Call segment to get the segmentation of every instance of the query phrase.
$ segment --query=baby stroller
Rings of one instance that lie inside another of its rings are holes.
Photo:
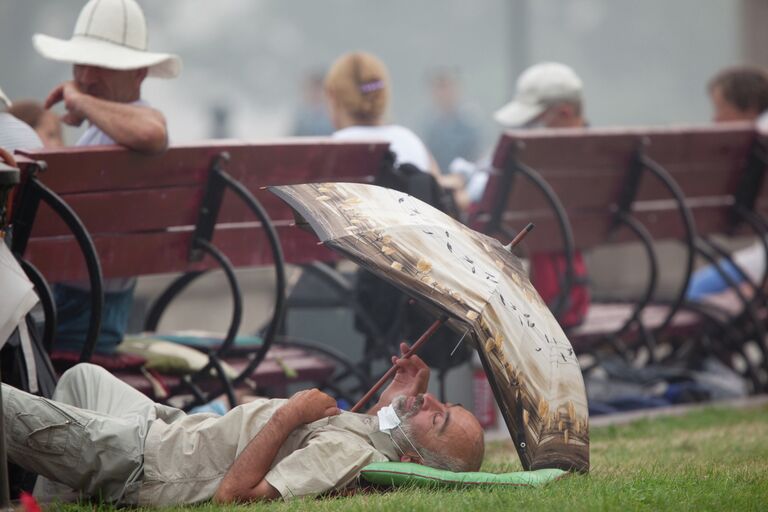
[[[56,381],[55,374],[45,352],[41,346],[35,323],[31,314],[32,309],[38,304],[38,297],[32,284],[8,247],[11,232],[8,222],[11,206],[11,192],[20,179],[18,169],[0,161],[0,291],[0,374],[0,378],[6,383],[32,393],[47,397],[51,397]],[[0,421],[0,508],[9,509],[9,489],[5,447],[4,422]],[[16,474],[14,470],[14,491],[27,486],[22,483],[29,475]],[[0,157],[13,164],[13,159],[6,154],[0,153]],[[2,406],[2,397],[0,393],[0,409]]]

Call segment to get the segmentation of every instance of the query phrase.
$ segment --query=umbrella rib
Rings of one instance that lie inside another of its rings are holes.
[[[464,339],[468,333],[470,329],[466,329],[462,336],[459,340],[456,345],[451,352],[449,356],[450,357],[452,357]]]

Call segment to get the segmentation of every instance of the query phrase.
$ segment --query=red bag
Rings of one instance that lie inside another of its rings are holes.
[[[559,253],[536,253],[531,256],[531,281],[541,296],[545,303],[551,307],[556,299],[564,281],[565,277],[566,259],[564,255]],[[558,319],[563,327],[572,327],[581,324],[585,319],[590,302],[587,269],[580,251],[574,251],[573,266],[574,273],[572,286],[565,307]]]

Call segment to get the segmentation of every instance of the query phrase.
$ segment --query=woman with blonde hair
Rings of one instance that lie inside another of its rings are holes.
[[[325,89],[333,124],[337,131],[333,134],[334,138],[345,140],[384,140],[390,142],[390,148],[395,155],[395,165],[410,163],[423,171],[439,176],[439,170],[435,161],[426,146],[416,134],[403,126],[385,123],[391,94],[391,84],[387,68],[381,60],[372,54],[363,52],[353,52],[341,56],[332,65],[325,78]]]
[[[450,194],[441,185],[439,168],[426,146],[416,134],[402,126],[388,123],[386,117],[391,95],[391,82],[386,66],[376,56],[363,52],[344,54],[334,62],[325,77],[325,90],[332,122],[337,130],[332,136],[336,139],[351,141],[386,141],[395,158],[394,164],[398,169],[380,173],[373,183],[405,192],[450,214],[456,214]],[[366,314],[366,322],[356,315],[355,326],[366,338],[364,358],[368,361],[390,351],[390,344],[402,339],[416,339],[424,329],[425,321],[430,323],[429,314],[417,307],[406,307],[407,297],[398,289],[368,271],[360,269],[357,276],[354,300]],[[429,363],[441,367],[447,367],[439,357],[431,357]],[[451,334],[438,331],[437,337]],[[373,324],[376,334],[371,330]]]

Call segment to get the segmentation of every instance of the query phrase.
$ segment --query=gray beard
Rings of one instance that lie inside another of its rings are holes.
[[[416,441],[414,428],[410,420],[414,415],[418,413],[422,406],[424,401],[423,395],[418,395],[414,401],[410,409],[406,409],[406,404],[409,397],[402,395],[395,398],[391,404],[397,415],[401,421],[400,425],[390,431],[390,435],[402,454],[414,449],[420,453],[423,453],[424,447]]]
[[[404,422],[418,413],[422,406],[425,398],[421,395],[417,395],[411,408],[406,410],[406,404],[409,397],[402,395],[399,396],[394,399],[391,404],[401,421]]]

